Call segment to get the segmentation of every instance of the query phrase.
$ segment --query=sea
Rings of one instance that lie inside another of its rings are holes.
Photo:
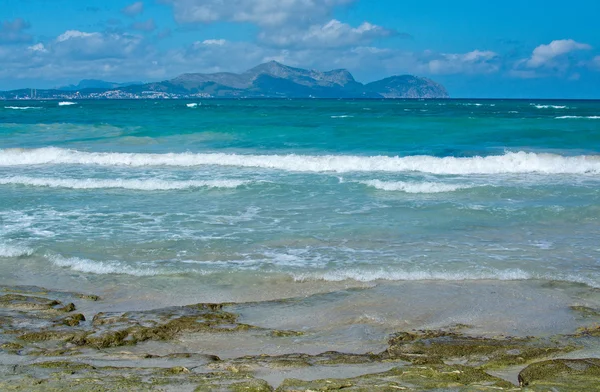
[[[87,290],[111,297],[115,307],[125,303],[179,303],[268,300],[350,288],[402,284],[428,297],[433,307],[449,291],[447,287],[508,284],[517,287],[554,284],[593,290],[600,288],[600,101],[490,100],[375,100],[201,99],[197,100],[0,101],[0,283]],[[456,301],[478,294],[464,292]]]

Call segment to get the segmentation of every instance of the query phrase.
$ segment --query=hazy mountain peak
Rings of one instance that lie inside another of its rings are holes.
[[[100,98],[123,97],[139,98],[150,97],[186,98],[199,96],[229,98],[239,97],[256,98],[282,97],[291,98],[448,98],[448,93],[443,86],[429,79],[408,75],[393,76],[364,85],[356,80],[347,69],[336,69],[324,72],[317,70],[310,70],[288,66],[275,61],[269,61],[240,74],[225,72],[207,74],[199,73],[186,73],[167,81],[137,85],[126,85],[89,79],[81,81],[77,86],[65,86],[62,91],[78,91],[88,87],[98,91],[89,97]],[[37,90],[37,96],[56,96],[55,90],[47,90],[47,94]],[[155,92],[154,96],[148,92]]]
[[[345,69],[336,69],[325,72],[292,67],[273,60],[256,66],[241,74],[227,73],[215,73],[211,74],[191,73],[181,75],[169,81],[164,82],[154,85],[161,91],[168,91],[172,89],[176,91],[186,91],[193,94],[204,93],[217,97],[312,97],[335,98],[447,98],[448,94],[444,87],[431,80],[410,75],[393,76],[382,80],[364,85],[356,81],[350,72]]]

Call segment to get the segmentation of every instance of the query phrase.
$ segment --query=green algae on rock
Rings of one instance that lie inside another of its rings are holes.
[[[596,358],[588,358],[586,359],[557,359],[535,363],[530,365],[521,371],[518,377],[520,385],[535,390],[586,391],[600,390],[600,359]]]
[[[570,309],[578,313],[581,317],[586,318],[600,318],[600,310],[592,308],[585,306],[578,305],[574,305],[569,307],[571,308]]]
[[[5,308],[19,309],[28,310],[49,310],[56,309],[55,307],[61,304],[61,302],[56,300],[52,300],[42,297],[28,296],[17,294],[6,294],[0,296],[0,307]]]
[[[277,388],[277,392],[290,392],[311,390],[316,391],[328,391],[342,389],[346,391],[362,392],[371,391],[423,390],[429,390],[439,388],[454,388],[474,387],[480,390],[494,390],[511,389],[515,387],[509,382],[490,375],[479,369],[460,365],[429,365],[425,366],[418,366],[398,367],[386,372],[365,375],[349,379],[328,379],[312,381],[306,381],[294,379],[287,379]]]
[[[467,336],[456,332],[440,330],[433,331],[406,332],[397,333],[390,338],[387,353],[391,358],[397,358],[424,364],[457,361],[472,366],[480,366],[488,368],[525,364],[537,359],[546,358],[557,353],[573,351],[575,346],[532,338],[520,338],[506,337],[494,339],[490,338]]]

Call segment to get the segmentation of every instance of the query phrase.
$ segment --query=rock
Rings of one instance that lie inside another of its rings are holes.
[[[546,391],[550,390],[571,391],[589,391],[600,390],[600,359],[596,358],[589,358],[587,359],[557,359],[535,363],[528,366],[519,373],[518,379],[521,386],[535,390]]]
[[[81,314],[76,314],[69,316],[61,320],[61,322],[65,325],[73,327],[77,326],[81,323],[79,322],[85,321],[85,317]]]
[[[570,309],[578,313],[581,317],[586,318],[600,318],[600,310],[584,306],[574,305],[575,306],[570,306]]]
[[[330,391],[339,390],[359,392],[381,391],[449,389],[456,390],[469,387],[479,391],[488,390],[499,390],[515,388],[512,384],[506,381],[490,375],[479,369],[458,365],[451,366],[447,365],[430,365],[426,366],[416,366],[398,367],[386,372],[366,375],[348,379],[327,379],[311,381],[306,381],[294,379],[287,379],[277,388],[277,392],[315,391]]]
[[[28,296],[17,294],[8,294],[0,296],[0,307],[5,308],[19,309],[28,310],[50,310],[55,309],[55,306],[60,305],[60,301],[39,297],[32,296]]]
[[[515,338],[507,337],[497,339],[467,336],[457,332],[440,330],[435,331],[402,332],[394,335],[390,338],[387,353],[389,357],[403,359],[414,363],[429,364],[441,363],[459,360],[463,363],[473,366],[482,366],[486,368],[502,367],[529,363],[536,359],[545,358],[553,354],[575,350],[575,346],[530,338]]]

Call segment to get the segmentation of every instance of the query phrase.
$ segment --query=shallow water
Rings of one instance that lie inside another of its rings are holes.
[[[112,309],[147,308],[183,303],[272,300],[377,286],[350,296],[347,303],[327,299],[321,313],[334,314],[340,323],[377,325],[378,316],[385,319],[384,333],[394,328],[434,327],[453,322],[473,324],[479,331],[519,333],[561,331],[578,324],[562,310],[575,299],[541,287],[547,281],[582,283],[589,289],[600,286],[600,101],[509,101],[213,100],[201,101],[83,101],[64,106],[56,102],[3,102],[0,107],[0,284],[26,284],[94,292],[109,298]],[[396,305],[390,298],[411,298],[397,313],[384,311]],[[272,308],[284,320],[294,320],[294,315]],[[496,297],[484,291],[497,284],[501,289]],[[298,324],[311,321],[300,311]],[[545,320],[546,313],[556,315],[556,320]]]

